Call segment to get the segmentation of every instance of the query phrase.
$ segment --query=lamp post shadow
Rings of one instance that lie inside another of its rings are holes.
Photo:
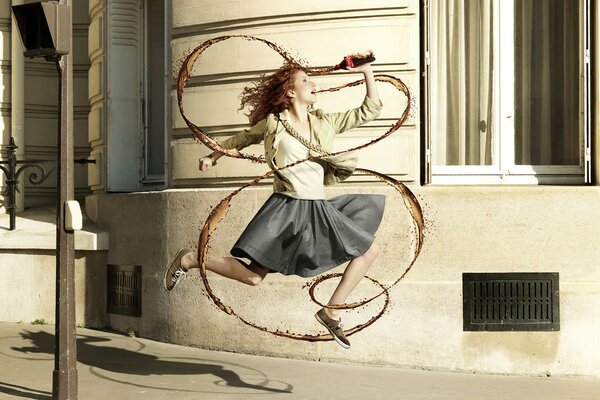
[[[270,388],[264,385],[272,381],[267,378],[264,373],[250,367],[239,365],[234,365],[245,369],[249,369],[264,377],[263,384],[254,384],[245,382],[236,372],[214,362],[191,357],[173,357],[169,359],[162,359],[158,356],[142,352],[144,344],[136,351],[114,347],[110,347],[111,338],[82,335],[78,334],[77,341],[78,362],[93,368],[110,372],[132,376],[169,375],[202,375],[209,374],[219,378],[228,387],[256,390],[265,393],[292,393],[293,387],[290,383],[281,382],[285,389]],[[12,347],[12,350],[25,353],[30,353],[54,354],[54,335],[43,331],[35,332],[25,331],[20,334],[23,339],[31,341],[32,347]],[[126,381],[116,380],[98,373],[91,372],[97,377],[137,386],[150,387],[146,385],[132,382],[130,378]],[[152,387],[161,390],[183,390],[174,384],[172,388]],[[41,394],[35,398],[43,399],[48,398]],[[210,392],[206,389],[197,391]],[[105,345],[96,345],[103,342]],[[213,384],[218,385],[218,381]]]
[[[0,382],[0,392],[17,398],[27,399],[42,400],[47,400],[52,399],[52,394],[51,392],[35,390],[27,387],[13,384],[5,382]]]

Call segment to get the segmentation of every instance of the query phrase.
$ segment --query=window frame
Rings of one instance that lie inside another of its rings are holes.
[[[580,157],[579,165],[515,165],[514,131],[514,85],[499,86],[499,82],[514,81],[514,70],[509,67],[501,68],[500,64],[509,65],[514,64],[514,36],[507,37],[503,27],[502,41],[499,34],[500,24],[494,24],[494,51],[499,51],[503,57],[494,57],[494,70],[500,72],[494,74],[494,87],[502,90],[494,90],[494,128],[498,135],[493,151],[497,164],[491,165],[437,166],[432,164],[431,115],[435,110],[431,94],[432,76],[430,72],[431,66],[431,23],[432,19],[430,1],[424,0],[421,5],[424,15],[422,19],[422,32],[424,62],[423,79],[423,125],[424,147],[423,184],[465,184],[469,185],[486,184],[546,184],[581,185],[591,182],[591,98],[590,73],[590,0],[579,0],[581,22],[579,33],[579,101],[580,123],[579,131]],[[514,24],[514,1],[501,2],[494,1],[494,12],[502,19],[509,18]]]

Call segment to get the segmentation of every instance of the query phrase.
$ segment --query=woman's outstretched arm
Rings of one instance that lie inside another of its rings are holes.
[[[372,69],[371,64],[365,64],[358,67],[351,68],[347,68],[348,71],[355,72],[359,72],[363,73],[365,80],[367,94],[361,106],[344,112],[330,113],[326,113],[325,116],[333,126],[334,130],[338,134],[366,123],[375,119],[380,115],[382,104],[378,93],[377,86]]]
[[[372,69],[371,64],[367,63],[357,67],[352,68],[348,67],[347,70],[351,72],[362,72],[364,76],[366,84],[367,97],[368,97],[376,103],[380,104],[380,101],[376,83]]]
[[[263,139],[266,129],[266,119],[259,122],[255,125],[248,129],[245,129],[236,135],[226,140],[219,145],[225,149],[235,149],[240,150],[250,145],[260,143]],[[224,154],[217,151],[215,151],[208,155],[199,159],[199,168],[201,171],[205,171],[212,166],[216,164],[217,160]]]

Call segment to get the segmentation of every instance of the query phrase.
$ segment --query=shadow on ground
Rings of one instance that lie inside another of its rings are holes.
[[[232,364],[262,376],[262,382],[255,384],[244,382],[237,373],[220,365],[193,358],[172,357],[175,359],[183,359],[187,361],[174,361],[141,352],[145,346],[140,342],[134,342],[141,346],[136,351],[115,347],[109,347],[111,338],[95,337],[77,334],[77,358],[79,362],[89,366],[120,374],[145,376],[154,375],[195,375],[210,374],[221,379],[225,386],[275,393],[292,393],[293,386],[285,382],[281,382],[285,388],[279,389],[266,387],[267,383],[272,383],[266,375],[260,371],[246,366]],[[33,346],[27,347],[12,347],[12,350],[25,353],[37,353],[54,354],[54,335],[46,332],[37,332],[25,331],[20,334],[24,340],[30,340]],[[0,392],[11,394],[19,389],[11,389],[12,385],[5,385],[0,382]],[[45,392],[39,392],[30,395],[32,399],[46,399]],[[112,379],[96,373],[98,377],[111,380]],[[215,385],[224,386],[215,381]],[[105,345],[96,345],[103,342]]]
[[[4,382],[0,382],[0,393],[2,393],[20,398],[27,399],[44,400],[53,398],[50,392],[41,391],[25,387]]]

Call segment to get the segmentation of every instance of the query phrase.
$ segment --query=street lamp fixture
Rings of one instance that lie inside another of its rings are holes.
[[[24,56],[32,58],[37,57],[43,57],[51,59],[68,54],[70,50],[70,28],[71,15],[69,6],[55,2],[34,2],[32,3],[17,5],[12,7],[19,30],[21,38],[25,47]]]

